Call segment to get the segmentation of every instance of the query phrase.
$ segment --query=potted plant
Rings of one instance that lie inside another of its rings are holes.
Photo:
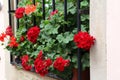
[[[43,20],[42,15],[42,10],[41,5],[42,7],[42,2],[37,0],[36,1],[35,5],[33,5],[32,1],[28,0],[21,0],[18,5],[18,7],[15,12],[15,17],[20,20],[19,21],[19,28],[17,28],[17,31],[14,37],[13,32],[13,31],[11,26],[7,27],[6,31],[0,35],[0,41],[4,43],[4,39],[8,38],[8,42],[6,47],[11,53],[13,55],[17,57],[16,60],[17,61],[21,64],[22,68],[29,71],[34,70],[34,71],[42,76],[44,76],[48,74],[56,74],[53,76],[56,76],[65,80],[70,80],[70,78],[72,78],[72,80],[78,80],[71,76],[73,74],[77,75],[76,71],[77,69],[77,48],[81,48],[83,53],[82,55],[82,59],[83,69],[90,66],[89,65],[89,51],[90,47],[94,44],[94,40],[96,40],[91,36],[90,36],[88,32],[89,30],[88,22],[89,20],[87,15],[82,15],[82,31],[81,31],[77,33],[76,22],[76,9],[74,1],[68,1],[68,19],[66,22],[64,19],[63,5],[63,1],[62,0],[58,0],[56,3],[56,10],[52,11],[51,8],[51,1],[46,1],[46,18],[47,19]],[[82,5],[83,8],[87,8],[88,3],[83,0]],[[33,17],[36,22],[36,24],[34,24]],[[70,76],[72,77],[68,77],[69,76]]]

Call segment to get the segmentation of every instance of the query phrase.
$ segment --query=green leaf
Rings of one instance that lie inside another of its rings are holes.
[[[47,53],[47,57],[51,59],[53,59],[56,53]]]
[[[88,6],[88,1],[86,0],[84,0],[81,2],[81,6]]]
[[[89,53],[84,53],[84,56],[83,54],[81,62],[83,63],[82,68],[83,66],[83,70],[87,67],[91,66],[90,65],[89,62],[90,64],[89,59]]]
[[[68,43],[73,40],[73,36],[74,36],[72,33],[66,32],[62,34],[59,34],[56,39],[60,42],[58,43],[66,43],[64,44]]]
[[[71,62],[76,63],[77,63],[77,55],[74,55],[72,58]]]

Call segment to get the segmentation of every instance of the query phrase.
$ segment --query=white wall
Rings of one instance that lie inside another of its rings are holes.
[[[120,80],[120,0],[108,0],[107,5],[107,14],[106,12],[107,19],[107,23],[106,27],[107,29],[106,33],[107,31],[107,37],[106,35],[107,41],[107,63],[108,61],[107,71],[108,75],[106,76],[108,76],[108,80]]]
[[[120,80],[120,45],[119,47],[120,43],[120,0],[91,0],[91,4],[90,19],[90,33],[96,37],[96,43],[94,47],[91,50],[90,56],[91,60],[90,65],[91,63],[91,80]]]
[[[1,74],[0,79],[1,80],[6,80],[5,75],[5,53],[2,46],[0,46],[0,59],[1,57],[0,62],[0,76]],[[0,33],[4,31],[4,23],[3,25],[4,21],[4,19],[3,8],[1,12],[0,10]],[[1,0],[0,0],[0,4],[1,2],[3,6],[3,1]]]
[[[89,0],[91,1],[90,4],[90,31],[91,35],[93,35],[96,39],[95,45],[92,48],[90,52],[90,70],[91,80],[107,80],[107,55],[106,46],[107,48],[106,41],[106,1],[108,0]]]

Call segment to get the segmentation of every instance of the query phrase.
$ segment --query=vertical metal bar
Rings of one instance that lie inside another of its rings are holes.
[[[67,0],[64,0],[64,20],[67,21]],[[65,26],[67,26],[66,24]]]
[[[55,0],[52,0],[53,10],[54,12],[55,10]]]
[[[17,23],[16,28],[19,28],[19,19],[17,19]],[[18,7],[18,0],[16,0],[16,10]]]
[[[82,51],[81,53],[81,49],[78,48],[78,80],[82,80],[81,76],[82,74],[82,68],[81,57],[82,59],[81,55]],[[81,31],[81,24],[80,26],[81,22],[81,20],[80,16],[81,18],[80,9],[80,4],[81,0],[77,0],[77,25],[78,31]]]
[[[18,6],[18,0],[16,0],[16,9]]]
[[[8,8],[9,20],[9,26],[13,27],[12,26],[12,20],[11,22],[12,18],[11,13],[10,14],[11,8],[11,2],[12,1],[8,0]],[[13,64],[13,56],[14,55],[10,54],[10,63]]]
[[[42,6],[43,16],[44,21],[45,19],[45,0],[42,0]]]
[[[81,17],[80,10],[80,4],[81,0],[77,0],[77,27],[79,32],[81,30],[81,26],[80,23],[81,25],[81,20],[80,15]]]
[[[35,27],[36,23],[36,18],[37,17],[33,16],[33,24]],[[33,0],[33,4],[35,5],[35,0]]]
[[[8,7],[9,11],[8,9],[9,19],[9,25],[11,26],[12,25],[11,18],[12,18],[11,15],[10,10],[11,12],[11,4],[10,6],[11,2],[12,1],[8,0]]]

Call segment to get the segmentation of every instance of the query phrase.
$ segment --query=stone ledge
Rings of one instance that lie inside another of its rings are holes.
[[[18,79],[16,80],[57,80],[46,76],[42,77],[38,74],[31,72],[23,70],[17,70],[17,74],[18,78],[17,76]]]

